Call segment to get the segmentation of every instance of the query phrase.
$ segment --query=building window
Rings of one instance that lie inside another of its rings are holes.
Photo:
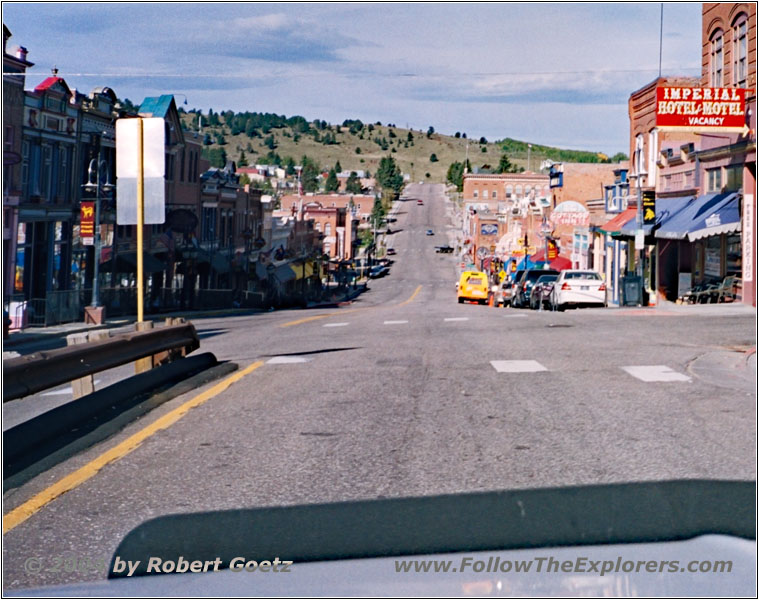
[[[710,54],[710,62],[711,76],[710,81],[711,87],[723,87],[723,35],[721,30],[717,30],[712,36]]]
[[[474,198],[478,198],[478,190],[475,189],[473,192],[473,196]]]
[[[325,226],[325,231],[324,229],[325,236],[331,236],[331,225],[330,223],[326,223]]]
[[[506,194],[507,198],[510,198],[513,194],[514,189],[512,185],[510,184],[506,186]]]
[[[708,192],[717,192],[721,191],[722,185],[722,172],[721,168],[716,168],[707,170]]]
[[[743,165],[732,165],[725,168],[725,175],[726,191],[736,191],[742,188],[743,182]]]
[[[522,196],[523,189],[521,184],[517,184],[519,185],[516,185],[515,190],[516,195],[518,198]]]
[[[654,129],[649,132],[648,149],[648,186],[655,186],[656,182],[656,177],[657,167],[656,163],[658,140],[658,130]]]
[[[321,233],[322,227],[320,222],[316,222],[315,225],[315,230]]]
[[[488,197],[488,190],[483,190],[483,199],[487,199]]]
[[[743,12],[736,21],[733,31],[734,48],[733,49],[734,62],[733,69],[733,83],[735,87],[743,88],[747,88],[747,17]]]
[[[497,199],[497,190],[494,190],[492,194],[492,197],[494,200]]]

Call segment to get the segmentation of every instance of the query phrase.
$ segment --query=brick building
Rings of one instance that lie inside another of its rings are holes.
[[[694,258],[694,271],[704,276],[710,275],[718,279],[732,274],[742,278],[741,294],[744,303],[756,305],[756,100],[757,41],[756,3],[704,3],[702,9],[702,70],[701,87],[729,87],[746,89],[746,128],[744,132],[713,135],[701,134],[701,144],[695,155],[699,171],[701,193],[738,191],[741,226],[723,234],[706,237],[698,242]]]
[[[12,53],[8,51],[8,41],[12,34],[7,27],[3,25],[4,36],[3,53],[3,228],[3,247],[2,251],[3,271],[4,308],[11,314],[10,307],[11,298],[14,292],[16,267],[16,249],[18,222],[18,208],[22,195],[22,135],[24,116],[24,89],[26,69],[34,65],[27,60],[27,52],[25,48],[19,47]]]

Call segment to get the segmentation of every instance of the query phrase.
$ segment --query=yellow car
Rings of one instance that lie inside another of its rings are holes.
[[[488,277],[486,273],[475,271],[464,271],[460,277],[457,294],[459,303],[463,303],[466,301],[475,301],[481,304],[487,304],[489,289]]]

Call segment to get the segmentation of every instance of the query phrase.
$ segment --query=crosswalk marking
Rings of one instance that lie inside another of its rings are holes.
[[[308,362],[309,359],[299,356],[276,356],[267,361],[267,364],[282,364],[303,363]]]
[[[470,319],[467,317],[455,317],[453,318],[444,318],[445,323],[446,322],[461,321],[466,321]]]
[[[384,321],[384,325],[403,324],[409,323],[408,322],[408,320],[387,320],[389,321]]]
[[[534,360],[496,360],[490,362],[497,372],[513,373],[534,372],[547,371],[547,369],[540,363]]]
[[[349,325],[349,323],[347,322],[343,322],[339,323],[332,323],[324,324],[323,327],[340,327]]]
[[[646,382],[664,382],[691,381],[691,378],[673,370],[665,365],[649,365],[647,366],[632,366],[620,367],[626,372],[640,380]]]

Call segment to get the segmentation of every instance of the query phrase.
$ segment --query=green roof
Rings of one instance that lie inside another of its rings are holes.
[[[173,95],[162,95],[159,97],[149,97],[145,98],[139,108],[138,112],[140,116],[166,118],[173,100]]]

